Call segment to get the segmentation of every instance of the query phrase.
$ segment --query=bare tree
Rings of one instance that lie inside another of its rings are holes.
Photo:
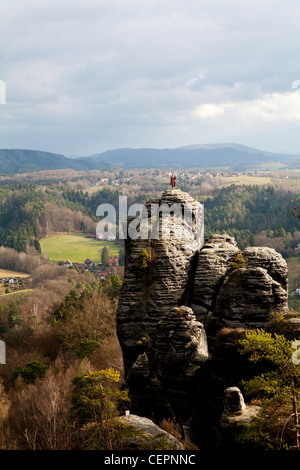
[[[68,450],[72,448],[73,444],[73,431],[70,425],[69,417],[69,413],[71,401],[71,385],[74,374],[70,373],[56,375],[53,371],[49,373],[44,380],[42,380],[35,384],[23,386],[13,397],[9,420],[12,433],[16,439],[21,449],[38,450]]]

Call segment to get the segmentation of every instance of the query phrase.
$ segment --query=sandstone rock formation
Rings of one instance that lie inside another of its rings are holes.
[[[238,436],[251,422],[254,418],[258,416],[260,409],[258,406],[250,405],[246,405],[242,394],[238,387],[228,387],[224,393],[224,410],[221,417],[220,424],[222,439],[222,446],[228,450],[230,448],[235,446],[235,441]]]
[[[161,318],[156,327],[155,351],[156,371],[161,380],[168,382],[174,378],[178,381],[183,381],[185,376],[191,376],[199,366],[209,358],[206,334],[203,325],[197,321],[192,309],[188,307],[180,306],[182,307],[176,307]]]
[[[119,417],[119,419],[129,425],[133,432],[128,434],[124,441],[125,450],[163,450],[161,449],[170,450],[184,450],[184,445],[176,438],[161,428],[148,418],[130,414],[131,415]]]
[[[215,307],[217,296],[224,281],[226,276],[232,267],[228,262],[232,260],[238,251],[237,243],[233,238],[228,235],[220,235],[216,234],[211,236],[206,240],[204,245],[200,252],[198,260],[193,289],[192,302],[192,307],[200,321],[205,323],[207,319],[212,313]]]
[[[261,327],[268,322],[272,313],[286,313],[288,309],[287,298],[287,266],[283,257],[272,249],[259,247],[249,247],[241,253],[235,240],[228,235],[212,235],[203,243],[203,207],[186,193],[173,189],[164,193],[158,203],[167,209],[176,203],[183,209],[186,203],[191,209],[190,228],[181,239],[175,237],[176,228],[182,227],[182,218],[178,210],[171,220],[170,238],[164,238],[166,228],[161,228],[161,213],[156,220],[160,236],[154,240],[148,232],[148,238],[128,238],[125,243],[126,255],[124,279],[117,312],[117,331],[124,358],[125,382],[130,389],[133,413],[159,420],[165,417],[171,417],[181,426],[182,432],[194,421],[194,429],[198,429],[205,416],[207,405],[219,400],[214,413],[217,417],[220,407],[220,385],[223,391],[233,383],[226,375],[217,384],[216,374],[222,361],[214,349],[214,337],[224,327],[237,329]],[[149,253],[148,268],[141,272],[136,263],[143,248]],[[144,217],[148,222],[154,218],[149,201]],[[215,400],[213,393],[219,395]]]
[[[198,322],[191,308],[182,306],[173,308],[169,313],[165,314],[157,324],[155,337],[150,344],[144,344],[146,350],[138,356],[126,379],[131,391],[131,396],[134,402],[134,411],[141,413],[150,410],[157,417],[170,416],[182,424],[189,420],[191,392],[193,385],[193,378],[195,373],[209,357],[206,334],[202,324]]]
[[[125,272],[122,293],[120,297],[117,315],[117,330],[123,353],[126,375],[141,352],[140,344],[141,338],[147,337],[150,341],[155,335],[156,325],[163,315],[175,307],[186,303],[189,295],[189,286],[193,278],[193,273],[199,250],[203,243],[203,206],[192,198],[188,194],[176,189],[164,192],[160,200],[151,201],[147,202],[147,212],[146,217],[150,223],[153,216],[151,212],[151,205],[157,204],[165,212],[176,204],[181,208],[181,212],[174,215],[171,219],[170,235],[167,239],[166,229],[168,223],[162,225],[162,215],[157,218],[158,226],[158,239],[152,238],[150,232],[148,239],[141,238],[133,239],[129,237],[125,242],[126,257],[125,262]],[[150,254],[150,269],[144,273],[136,268],[135,263],[143,248]],[[182,215],[186,207],[190,209],[192,224],[195,223],[195,227],[187,227],[181,238],[175,238],[174,234],[181,231],[183,222]],[[133,221],[129,218],[128,225]],[[168,222],[168,216],[163,220]]]
[[[235,268],[232,264],[238,251],[236,241],[227,235],[212,235],[204,244],[199,256],[193,290],[192,307],[200,321],[202,321],[209,331],[212,327],[214,332],[222,327],[244,327],[257,328],[261,327],[269,320],[272,313],[287,313],[288,308],[287,297],[288,274],[287,265],[282,256],[273,249],[262,247],[249,247],[242,252],[242,256],[245,262],[241,267]]]

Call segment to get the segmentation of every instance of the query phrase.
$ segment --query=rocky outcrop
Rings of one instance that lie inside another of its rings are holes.
[[[239,327],[260,328],[269,320],[272,313],[288,313],[288,294],[287,296],[288,276],[287,264],[280,254],[269,248],[263,247],[249,247],[241,253],[242,262],[235,261],[239,250],[234,239],[226,235],[212,235],[204,244],[199,255],[193,290],[192,305],[198,319],[204,323],[210,337],[223,327],[235,328]]]
[[[247,267],[234,270],[228,274],[223,283],[216,301],[216,305],[212,315],[212,320],[217,319],[219,327],[225,327],[236,328],[242,326],[246,328],[262,328],[271,318],[271,313],[287,313],[287,297],[286,290],[267,273],[266,269],[259,267]]]
[[[185,377],[194,375],[196,369],[200,367],[202,363],[209,358],[206,334],[202,323],[198,322],[191,308],[182,306],[173,309],[159,321],[156,328],[155,353],[156,371],[161,380],[167,383],[174,378],[178,381],[182,382]]]
[[[239,353],[230,351],[227,359],[228,340],[221,352],[216,346],[215,337],[224,327],[236,331],[264,326],[270,319],[272,313],[286,313],[288,309],[287,299],[288,275],[286,261],[272,249],[261,247],[250,247],[241,252],[235,240],[227,234],[212,235],[203,243],[203,207],[186,193],[176,189],[164,192],[162,198],[156,202],[168,212],[175,203],[181,208],[170,219],[170,237],[165,237],[169,227],[163,226],[161,212],[156,219],[151,211],[151,201],[147,205],[143,219],[148,221],[148,238],[128,238],[125,245],[126,255],[124,279],[117,312],[117,331],[124,358],[125,383],[130,389],[133,413],[150,417],[157,421],[167,417],[173,418],[181,428],[183,437],[188,429],[193,429],[197,436],[201,433],[208,435],[204,423],[212,416],[218,428],[222,411],[222,397],[224,390],[240,380],[245,372],[245,364],[241,367]],[[176,235],[183,223],[182,215],[185,205],[189,205],[191,217],[187,217],[188,228],[179,239]],[[147,266],[139,270],[137,261],[144,248],[148,253]],[[155,219],[159,236],[152,239],[149,230],[150,223]]]
[[[123,352],[125,371],[127,375],[141,351],[140,344],[141,338],[147,337],[150,341],[155,337],[157,324],[164,314],[171,311],[174,307],[187,303],[199,250],[203,244],[203,206],[188,195],[180,190],[175,189],[164,192],[160,200],[149,201],[146,206],[147,210],[145,216],[148,228],[148,238],[127,238],[125,245],[126,254],[124,279],[122,293],[119,300],[117,316],[117,332]],[[149,254],[149,269],[142,272],[134,265],[143,249],[146,249]],[[173,208],[176,212],[171,218],[167,217],[168,213]],[[159,213],[151,211],[152,207],[162,209]],[[128,228],[132,222],[132,219],[128,219]],[[185,224],[183,227],[183,219],[185,213]],[[152,224],[155,218],[157,223]],[[157,229],[157,238],[150,238],[156,236]],[[151,234],[150,227],[153,229]]]
[[[191,307],[192,307],[200,321],[206,323],[207,318],[209,318],[214,310],[218,294],[227,275],[231,268],[229,261],[232,261],[238,251],[238,247],[236,241],[228,235],[220,235],[216,234],[209,237],[205,242],[203,247],[200,252],[195,275]]]
[[[192,309],[188,307],[182,306],[173,308],[168,314],[164,315],[157,324],[155,337],[150,344],[144,343],[146,350],[138,356],[127,377],[126,382],[130,388],[134,404],[134,411],[141,413],[151,410],[156,417],[162,418],[166,416],[174,418],[181,425],[189,420],[191,405],[191,392],[193,388],[193,379],[196,372],[209,357],[206,334],[203,325],[197,321]]]
[[[122,416],[118,419],[122,422],[127,424],[132,432],[128,432],[122,443],[125,450],[184,450],[184,445],[175,437],[161,428],[148,418],[130,414],[127,416]]]
[[[236,446],[236,441],[238,437],[258,415],[260,410],[260,407],[252,405],[246,405],[242,393],[238,387],[228,387],[224,393],[224,410],[222,414],[220,422],[221,440],[222,449],[223,448],[229,449]]]

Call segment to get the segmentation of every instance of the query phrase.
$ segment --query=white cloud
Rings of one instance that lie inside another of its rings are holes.
[[[1,146],[12,147],[42,148],[68,154],[82,154],[95,153],[120,146],[177,146],[200,142],[233,140],[255,146],[262,141],[256,136],[265,134],[265,142],[269,141],[271,147],[274,137],[272,126],[276,126],[276,137],[284,147],[288,138],[290,147],[299,148],[295,133],[291,135],[291,129],[299,124],[299,92],[291,89],[291,83],[300,78],[300,66],[298,46],[300,7],[294,0],[283,2],[277,0],[211,1],[153,0],[142,2],[135,0],[112,1],[108,0],[2,0],[0,22],[1,36],[0,41],[1,77],[7,85],[7,104],[0,106]]]
[[[300,90],[299,92],[273,93],[266,93],[255,99],[246,101],[221,103],[217,104],[213,103],[205,103],[196,107],[193,114],[198,118],[205,119],[210,118],[214,118],[218,116],[227,114],[228,116],[233,117],[237,120],[241,120],[244,122],[251,121],[282,122],[291,122],[300,121]]]

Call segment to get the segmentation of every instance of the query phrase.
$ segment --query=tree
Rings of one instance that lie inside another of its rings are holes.
[[[73,296],[68,296],[62,303],[61,307],[54,311],[55,318],[53,324],[57,335],[63,349],[70,349],[76,352],[79,357],[85,357],[91,355],[96,348],[100,345],[100,341],[113,334],[115,327],[115,312],[116,306],[114,301],[110,299],[103,290],[93,290],[95,291],[84,290],[79,298],[73,294]]]
[[[106,267],[110,266],[109,265],[109,251],[107,247],[108,246],[104,246],[102,250],[101,257],[102,265]]]
[[[125,250],[124,246],[121,246],[119,249],[119,264],[120,266],[124,266],[125,262]]]
[[[115,274],[110,277],[110,282],[113,289],[113,292],[116,297],[120,294],[122,286],[122,281],[118,275],[116,274]]]
[[[230,261],[228,262],[234,269],[238,269],[244,267],[246,267],[248,262],[248,258],[243,258],[242,253],[239,249],[234,258],[234,261]]]
[[[245,338],[240,339],[241,353],[249,355],[249,360],[256,363],[263,361],[268,365],[267,371],[248,380],[242,382],[245,394],[253,398],[260,399],[261,409],[260,415],[246,431],[243,437],[246,441],[250,439],[271,449],[292,448],[299,450],[299,409],[298,396],[300,385],[300,367],[294,359],[293,341],[286,339],[283,335],[267,332],[261,329],[245,332]]]
[[[142,273],[146,272],[149,267],[150,257],[146,249],[142,249],[138,257],[135,262],[135,267]]]
[[[19,389],[12,393],[11,405],[9,411],[9,424],[12,435],[12,439],[17,442],[19,448],[27,450],[71,450],[74,444],[75,431],[72,427],[70,421],[70,413],[72,386],[72,380],[74,376],[73,370],[68,370],[64,373],[61,372],[57,374],[52,371],[48,372],[47,376],[33,384],[29,384]]]
[[[127,390],[121,390],[121,382],[120,373],[112,368],[104,370],[96,371],[90,371],[82,375],[76,376],[73,381],[73,390],[71,415],[76,427],[82,430],[83,442],[83,448],[93,450],[120,449],[121,444],[120,441],[127,426],[122,425],[118,420],[119,413],[118,409],[121,404],[129,401]]]
[[[26,384],[33,383],[39,378],[44,378],[45,375],[48,368],[48,366],[42,362],[37,360],[34,360],[29,362],[24,366],[25,367],[19,366],[13,374],[13,378],[14,380],[20,375],[23,379]]]

